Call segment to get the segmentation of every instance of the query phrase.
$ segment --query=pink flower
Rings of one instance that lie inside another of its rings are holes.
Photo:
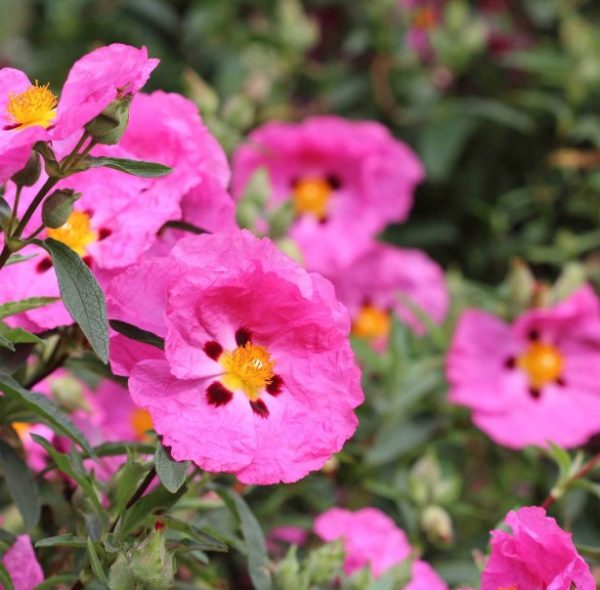
[[[20,535],[2,558],[2,562],[9,574],[13,583],[15,590],[32,590],[44,581],[44,575],[41,567],[35,555],[31,540],[28,535]],[[0,584],[0,590],[3,588]]]
[[[45,86],[31,83],[24,73],[11,68],[0,68],[0,184],[6,181],[26,164],[34,144],[38,141],[65,139],[74,133],[82,131],[84,125],[100,113],[116,98],[137,92],[145,83],[153,69],[158,65],[158,60],[148,58],[147,50],[120,44],[113,44],[98,49],[84,56],[73,65],[63,88],[60,100]]]
[[[336,289],[337,296],[347,307],[353,322],[353,331],[355,335],[377,340],[386,340],[391,325],[390,312],[395,312],[399,318],[419,334],[424,333],[425,327],[405,303],[403,297],[409,300],[437,323],[442,321],[448,308],[449,297],[444,275],[442,269],[424,253],[417,250],[400,249],[389,245],[375,244],[346,269],[330,277]]]
[[[400,0],[399,4],[402,12],[406,14],[408,22],[408,29],[406,37],[406,41],[409,48],[417,54],[422,61],[430,61],[433,57],[433,48],[431,42],[431,33],[443,23],[443,8],[446,0]]]
[[[339,508],[331,508],[316,519],[314,526],[315,532],[325,543],[341,539],[345,552],[344,571],[349,575],[367,566],[376,579],[388,570],[409,558],[412,550],[406,536],[393,520],[377,509],[368,507],[354,512]],[[412,566],[412,578],[405,590],[447,590],[447,586],[429,565],[417,559]]]
[[[125,271],[113,281],[108,291],[109,317],[129,322],[165,338],[165,351],[115,336],[111,350],[113,370],[129,373],[129,387],[134,403],[150,412],[155,429],[176,460],[191,460],[207,471],[236,473],[242,483],[292,482],[321,467],[333,453],[338,451],[358,426],[353,410],[363,400],[358,369],[348,342],[349,323],[345,309],[335,298],[332,286],[320,276],[308,273],[276,249],[270,241],[257,239],[248,232],[238,232],[188,237],[179,241],[167,257],[148,259]]]
[[[501,530],[492,530],[491,554],[483,572],[481,590],[497,590],[501,588],[522,590],[570,590],[575,587],[579,590],[596,590],[596,584],[588,566],[578,554],[569,533],[562,530],[553,518],[547,517],[545,511],[538,507],[525,507],[507,514],[506,523],[512,530],[512,534]]]
[[[530,445],[546,446],[550,442],[567,447],[579,446],[600,429],[600,326],[600,304],[591,287],[585,286],[564,301],[550,308],[532,310],[525,313],[511,325],[486,312],[468,309],[460,318],[447,360],[447,375],[451,385],[450,401],[472,408],[474,423],[498,443],[513,448],[520,448]]]
[[[234,155],[233,197],[240,198],[252,174],[262,167],[267,168],[272,189],[268,206],[271,210],[291,199],[297,216],[289,234],[299,245],[308,268],[326,273],[346,265],[370,245],[373,236],[391,222],[405,220],[412,205],[414,187],[423,179],[423,168],[416,156],[405,144],[394,139],[381,124],[369,122],[354,122],[331,116],[313,117],[299,124],[275,122],[267,124],[251,133],[248,144],[241,146]]]
[[[209,231],[231,230],[236,228],[234,202],[226,190],[230,179],[230,171],[226,156],[223,150],[204,124],[194,103],[177,94],[158,91],[148,95],[139,94],[134,98],[127,130],[119,145],[137,159],[162,163],[173,168],[170,174],[155,181],[149,192],[154,199],[168,201],[175,207],[171,219],[176,220],[182,219]]]

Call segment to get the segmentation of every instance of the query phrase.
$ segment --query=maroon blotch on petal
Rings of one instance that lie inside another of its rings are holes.
[[[222,346],[216,341],[209,341],[204,345],[203,349],[207,356],[212,359],[216,361],[220,356],[222,354],[223,350]]]
[[[241,328],[236,331],[235,336],[236,344],[239,346],[243,346],[252,340],[252,336],[251,331],[246,328]]]
[[[209,385],[206,391],[206,395],[208,403],[213,406],[218,407],[225,405],[231,401],[233,397],[233,393],[223,386],[219,381],[215,381]]]
[[[36,266],[36,272],[41,274],[52,268],[53,264],[51,258],[49,257],[44,257]]]
[[[266,387],[266,391],[273,396],[277,396],[281,393],[283,384],[283,380],[281,376],[277,375],[273,375],[270,383]]]
[[[259,399],[260,400],[254,401],[250,401],[250,405],[254,413],[263,418],[267,418],[269,415],[269,411],[266,405],[263,401]]]

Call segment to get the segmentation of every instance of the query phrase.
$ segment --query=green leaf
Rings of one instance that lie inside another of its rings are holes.
[[[2,467],[9,492],[23,518],[26,528],[30,529],[37,525],[40,515],[40,505],[38,489],[33,479],[32,474],[27,466],[17,454],[13,448],[1,439],[0,442],[0,463]]]
[[[147,344],[155,347],[164,350],[164,339],[149,331],[144,330],[126,322],[118,320],[110,320],[110,325],[115,331],[133,340]]]
[[[14,590],[14,586],[11,578],[5,566],[0,562],[0,582],[4,590]]]
[[[88,555],[90,560],[90,564],[93,572],[98,580],[108,589],[108,579],[102,565],[95,548],[93,542],[89,536],[87,539],[87,545]]]
[[[194,540],[199,546],[198,548],[203,551],[227,552],[229,550],[228,545],[219,538],[206,531],[208,530],[212,533],[212,529],[208,529],[200,528],[186,522],[172,518],[164,519],[166,528],[170,530],[176,531]]]
[[[15,348],[13,342],[0,334],[0,347],[6,348],[13,352],[15,351]]]
[[[114,491],[112,495],[113,499],[113,504],[116,514],[121,514],[137,488],[147,474],[149,470],[147,466],[137,461],[127,461],[119,471],[115,480]]]
[[[105,511],[100,502],[96,489],[90,476],[81,466],[75,463],[70,455],[57,451],[52,444],[42,437],[32,433],[30,435],[33,441],[42,446],[54,461],[59,470],[70,477],[77,482],[87,497],[91,500],[95,507],[98,514],[105,515]]]
[[[7,261],[5,265],[6,266],[23,262],[30,260],[38,256],[37,254],[23,255],[16,254],[12,254]]]
[[[85,539],[81,537],[78,537],[70,533],[46,538],[40,540],[35,543],[35,548],[43,548],[59,546],[66,547],[82,548],[86,547],[87,543]]]
[[[78,254],[61,242],[49,238],[40,243],[51,255],[58,279],[61,294],[64,304],[73,318],[79,325],[94,350],[103,362],[108,363],[109,337],[105,297],[94,276]]]
[[[225,489],[216,490],[232,512],[237,516],[246,545],[249,573],[256,590],[271,590],[272,584],[264,535],[259,523],[245,501],[237,494],[231,490]]]
[[[179,462],[172,460],[160,442],[159,442],[156,449],[155,456],[155,465],[158,476],[165,488],[172,493],[176,493],[185,482],[190,463],[189,461]]]
[[[108,157],[88,157],[84,162],[91,167],[105,167],[120,171],[131,175],[148,178],[158,178],[169,174],[173,169],[160,163]]]
[[[90,457],[95,457],[94,451],[79,428],[73,424],[69,417],[45,396],[40,394],[33,393],[25,389],[16,381],[12,377],[0,373],[0,390],[8,396],[21,402],[27,409],[43,419],[55,430],[59,433],[68,437],[79,445]]]
[[[17,344],[39,344],[43,342],[39,337],[21,328],[13,328],[0,321],[0,339],[8,340],[12,345]],[[14,350],[14,345],[11,349]]]
[[[5,302],[4,304],[0,305],[0,319],[2,319],[22,312],[34,309],[53,303],[59,300],[57,297],[34,297],[18,301]]]
[[[181,487],[174,495],[162,486],[143,497],[136,503],[125,513],[118,531],[122,538],[126,536],[156,511],[164,511],[173,506],[186,491],[186,486]]]

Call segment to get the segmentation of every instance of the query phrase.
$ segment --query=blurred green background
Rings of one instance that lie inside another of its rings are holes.
[[[600,151],[600,120],[596,106],[600,92],[600,3],[581,0],[483,0],[469,3],[463,0],[370,0],[366,3],[337,0],[0,0],[0,65],[11,65],[59,88],[72,62],[94,46],[116,41],[145,46],[163,62],[151,81],[151,87],[184,92],[198,103],[208,123],[230,153],[250,129],[272,118],[296,120],[313,113],[336,113],[353,119],[364,118],[379,120],[416,149],[427,166],[428,178],[418,191],[414,212],[407,224],[389,229],[386,237],[397,244],[424,248],[448,268],[457,267],[472,279],[494,282],[505,276],[510,258],[520,256],[532,263],[540,278],[554,279],[564,262],[583,258],[594,269],[594,252],[600,244]],[[415,47],[415,35],[423,45]]]

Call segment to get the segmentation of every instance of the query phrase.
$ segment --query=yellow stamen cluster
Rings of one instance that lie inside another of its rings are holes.
[[[233,352],[227,352],[221,355],[219,362],[225,371],[224,375],[221,380],[224,386],[233,391],[239,390],[243,391],[250,401],[256,401],[265,387],[270,384],[273,378],[275,362],[271,359],[269,352],[265,347],[248,342],[242,346],[237,347]]]
[[[564,369],[564,360],[558,349],[552,345],[539,342],[532,342],[525,352],[517,359],[517,365],[527,374],[531,386],[535,388],[540,388],[559,379]]]
[[[362,307],[354,320],[352,327],[352,333],[358,337],[370,339],[384,338],[389,335],[391,327],[391,319],[390,312],[369,304]]]
[[[293,201],[296,214],[300,215],[311,214],[321,221],[327,217],[328,205],[332,192],[331,185],[325,179],[319,178],[306,178],[297,182],[293,190]]]
[[[85,255],[87,250],[87,246],[98,240],[98,233],[91,228],[90,217],[87,213],[80,211],[73,211],[64,225],[56,229],[47,229],[48,238],[49,237],[62,242],[67,245],[81,256]]]
[[[22,129],[33,126],[40,126],[46,128],[52,124],[56,117],[56,112],[57,98],[51,91],[48,84],[41,86],[37,81],[24,92],[17,94],[11,93],[6,108],[10,121],[15,129]]]

